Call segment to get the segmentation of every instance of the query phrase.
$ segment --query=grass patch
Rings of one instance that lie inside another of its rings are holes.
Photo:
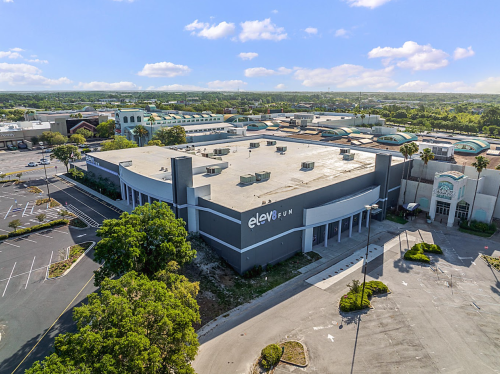
[[[480,237],[489,238],[494,234],[492,233],[479,232],[459,227],[459,231],[465,233],[473,235]]]
[[[86,228],[89,226],[79,218],[73,218],[72,220],[71,218],[69,225],[73,227],[82,228]]]
[[[77,261],[80,256],[89,248],[92,242],[84,242],[86,243],[77,244],[70,247],[68,259],[51,264],[49,270],[49,278],[52,278],[60,276],[68,269],[70,268],[73,263]]]
[[[498,271],[500,271],[500,258],[496,258],[491,256],[485,255],[481,255],[481,256],[487,263]]]
[[[198,328],[215,318],[226,313],[230,310],[254,299],[285,282],[299,275],[299,269],[321,258],[321,256],[313,252],[300,253],[278,264],[270,266],[259,275],[248,279],[244,278],[235,272],[232,267],[198,236],[189,237],[193,248],[197,251],[197,258],[191,263],[187,265],[180,271],[193,282],[200,282],[200,291],[196,299],[200,307],[201,323],[195,327]]]
[[[50,200],[49,208],[50,206],[51,208],[61,206],[61,204],[54,199],[44,198],[40,199],[37,199],[36,201],[36,205],[38,206],[40,205],[49,203]]]
[[[406,224],[408,221],[402,217],[389,213],[387,213],[386,218],[388,220],[401,224]]]
[[[35,194],[42,193],[42,190],[39,188],[35,186],[32,186],[28,187],[28,192]]]
[[[339,303],[339,307],[342,312],[348,312],[365,309],[371,307],[370,300],[373,295],[378,294],[384,294],[389,291],[387,286],[383,283],[379,281],[372,281],[365,283],[365,291],[363,296],[363,300],[361,300],[362,289],[362,285],[358,280],[353,280],[352,285],[350,284],[347,286],[351,289],[348,293],[342,296]]]
[[[281,360],[294,364],[304,366],[307,364],[305,350],[304,346],[300,343],[295,341],[290,341],[279,344],[283,350],[283,354]]]

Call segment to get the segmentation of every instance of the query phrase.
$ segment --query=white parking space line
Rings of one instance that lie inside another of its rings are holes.
[[[50,267],[53,254],[53,250],[51,253],[51,255],[48,265],[47,264],[46,274],[45,278],[48,278],[49,273],[49,269]]]
[[[6,241],[4,241],[3,244],[7,244],[12,246],[19,247],[18,245],[15,245]]]
[[[26,289],[30,278],[33,267],[33,265],[36,257],[35,255],[30,269],[28,278],[26,282],[25,289]]]
[[[9,231],[1,229],[0,230],[0,231],[9,232]]]
[[[30,214],[33,214],[33,210],[35,206],[34,204],[33,207],[32,206]]]
[[[29,204],[29,202],[27,202],[27,203],[24,210],[22,214],[22,217],[24,217],[26,210]]]
[[[69,233],[62,231],[54,229],[51,231],[56,231],[64,234],[68,234],[69,236]]]
[[[5,287],[4,291],[2,295],[3,298],[4,296],[9,283],[12,276],[12,274],[17,263],[18,262],[15,262],[13,268],[9,277],[7,281],[7,283]]]
[[[41,234],[37,233],[34,233],[37,235],[49,238],[53,238],[53,237]]]
[[[38,243],[36,241],[22,237],[23,238],[18,238],[20,239],[29,241],[34,243]]]
[[[13,206],[12,204],[4,218],[5,219],[6,219],[11,210]]]

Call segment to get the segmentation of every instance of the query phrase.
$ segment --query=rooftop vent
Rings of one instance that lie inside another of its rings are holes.
[[[277,142],[274,140],[268,140],[267,142],[267,146],[272,146],[276,145]]]
[[[286,152],[287,150],[287,146],[278,146],[276,147],[277,151],[278,152]]]
[[[256,181],[262,181],[269,180],[271,172],[266,171],[262,171],[260,172],[256,172],[255,175]]]
[[[226,155],[230,153],[230,149],[228,148],[217,148],[213,150],[214,155]]]
[[[222,170],[222,168],[218,166],[211,166],[206,168],[206,173],[209,174],[215,175],[216,174],[221,174]]]
[[[355,154],[353,153],[346,153],[344,154],[343,155],[343,160],[347,161],[351,161],[355,159],[354,158]]]
[[[350,153],[350,149],[348,148],[341,148],[340,150],[340,154],[346,154]]]
[[[256,148],[260,147],[260,143],[258,142],[251,142],[250,144],[250,148]]]
[[[208,158],[213,157],[214,154],[211,152],[204,152],[200,155],[202,155],[202,157],[206,157]]]
[[[240,178],[240,183],[243,184],[250,184],[255,182],[256,180],[256,176],[252,174],[248,174],[244,175],[241,175]]]
[[[315,168],[314,167],[315,163],[311,161],[306,161],[301,163],[301,167],[302,169],[306,169],[310,170]]]

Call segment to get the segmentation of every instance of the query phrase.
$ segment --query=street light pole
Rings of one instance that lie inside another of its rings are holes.
[[[51,201],[50,197],[50,193],[49,189],[48,180],[46,169],[45,162],[44,164],[43,167],[44,165],[45,178],[48,194],[49,202]]]
[[[362,306],[364,295],[366,279],[369,248],[370,239],[371,217],[371,210],[374,209],[372,210],[378,209],[378,205],[374,204],[372,205],[366,205],[365,208],[367,210],[368,228],[368,232],[367,243],[365,259],[364,264],[364,274],[362,290],[361,298],[360,302],[360,306]]]

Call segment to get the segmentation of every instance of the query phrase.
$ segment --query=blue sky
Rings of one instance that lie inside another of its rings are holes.
[[[245,2],[220,0],[213,2],[196,0],[186,1],[154,0],[0,0],[0,90],[10,91],[43,90],[175,90],[317,91],[377,91],[460,92],[500,93],[500,51],[496,27],[500,6],[499,0],[485,0],[474,3],[464,0],[321,0],[307,2],[274,0]]]

